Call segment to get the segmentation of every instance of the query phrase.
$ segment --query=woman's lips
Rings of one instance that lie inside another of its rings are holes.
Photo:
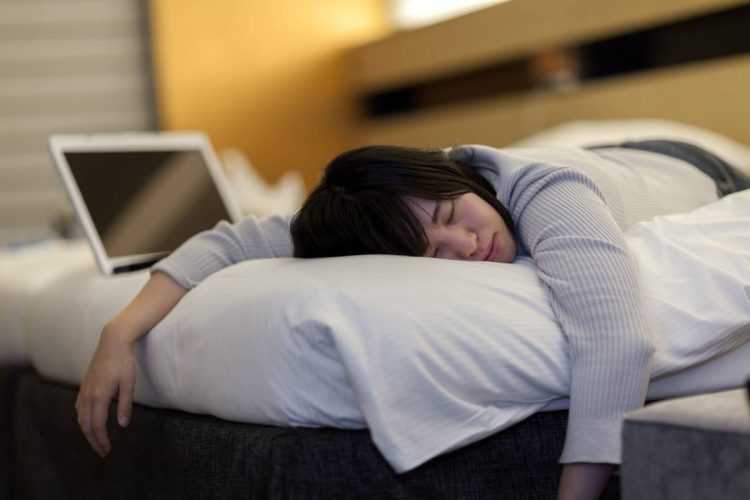
[[[489,249],[487,254],[484,259],[486,261],[494,261],[499,249],[495,236],[493,235],[492,241]]]

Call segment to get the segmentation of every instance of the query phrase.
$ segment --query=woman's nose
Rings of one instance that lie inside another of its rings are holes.
[[[471,259],[476,252],[477,248],[477,236],[474,232],[457,228],[452,228],[446,232],[446,245],[454,259],[465,260]]]

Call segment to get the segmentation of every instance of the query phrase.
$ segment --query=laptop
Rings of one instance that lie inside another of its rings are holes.
[[[192,236],[215,225],[220,220],[237,221],[242,216],[232,197],[219,163],[208,139],[203,133],[147,133],[72,135],[55,135],[50,137],[49,146],[53,160],[102,273],[107,275],[146,268],[171,252]]]

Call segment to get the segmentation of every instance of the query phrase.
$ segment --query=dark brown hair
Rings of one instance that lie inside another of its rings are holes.
[[[423,255],[428,247],[427,237],[419,221],[407,202],[407,197],[420,198],[437,201],[456,198],[465,193],[474,193],[495,208],[513,233],[512,220],[507,210],[497,199],[491,184],[471,167],[451,159],[445,151],[438,149],[423,149],[393,146],[368,146],[343,152],[327,166],[318,185],[310,194],[291,222],[291,232],[294,248],[294,256],[307,258],[365,254]]]

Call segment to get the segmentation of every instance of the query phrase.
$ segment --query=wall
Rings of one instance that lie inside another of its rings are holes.
[[[381,0],[286,0],[279,2],[258,0],[151,0],[151,13],[154,60],[161,127],[168,130],[202,129],[209,134],[217,150],[232,147],[242,150],[266,179],[272,182],[287,169],[299,169],[304,173],[308,186],[314,184],[320,168],[334,155],[352,144],[351,133],[358,109],[347,73],[345,50],[386,34],[386,19]]]

